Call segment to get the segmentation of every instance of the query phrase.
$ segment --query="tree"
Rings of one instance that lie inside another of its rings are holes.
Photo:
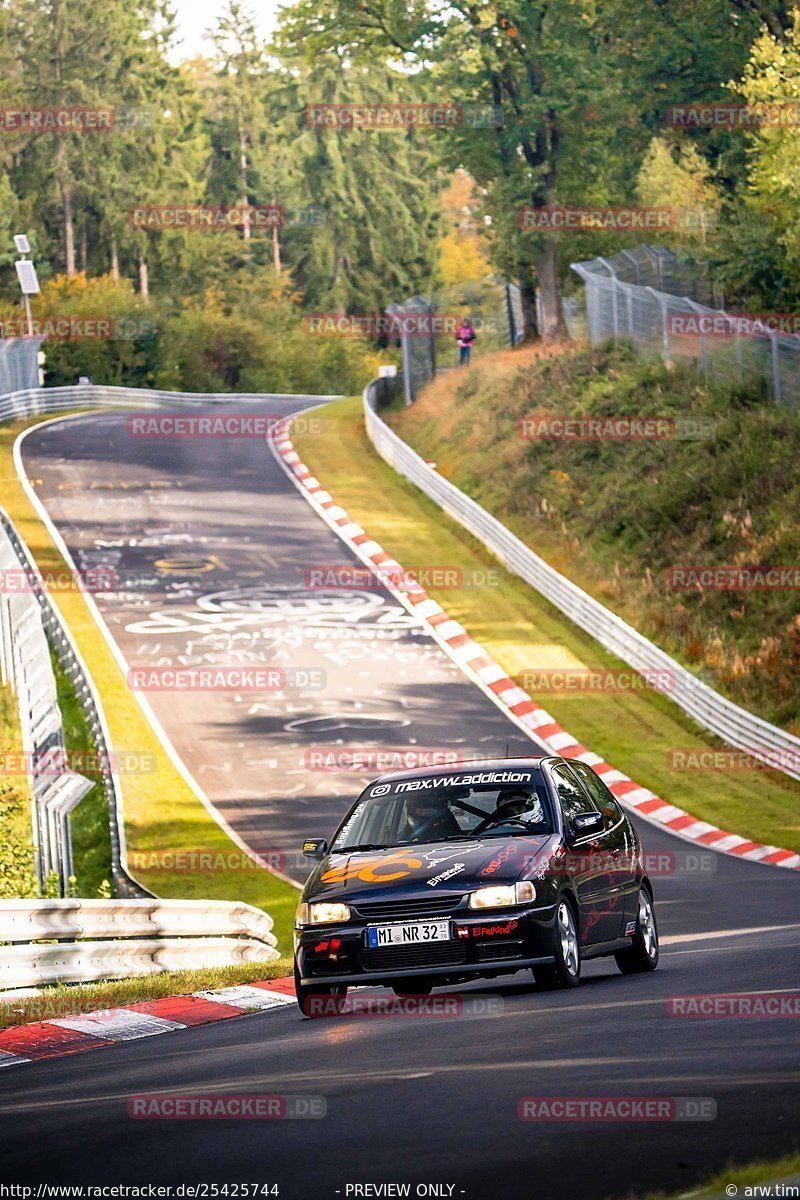
[[[771,222],[786,253],[793,272],[800,275],[800,124],[796,118],[793,124],[766,125],[757,131],[747,135],[751,148],[748,174],[751,204]],[[784,35],[778,37],[765,31],[756,41],[739,87],[750,105],[785,103],[797,106],[796,111],[800,115],[800,10],[795,10],[793,24]]]
[[[709,165],[692,143],[684,139],[674,147],[663,137],[654,137],[648,148],[637,178],[637,198],[644,207],[673,209],[678,217],[678,231],[671,235],[671,240],[686,250],[695,254],[709,247],[711,231],[715,228],[720,206],[720,197],[712,179]]]
[[[322,217],[319,223],[293,224],[289,244],[294,264],[293,275],[308,307],[329,311],[362,313],[379,312],[389,303],[432,288],[438,283],[439,190],[442,183],[430,137],[419,131],[377,131],[373,129],[318,127],[308,115],[312,107],[353,103],[368,105],[419,99],[412,79],[378,60],[351,62],[335,49],[306,55],[295,30],[285,30],[280,42],[283,86],[269,96],[269,123],[284,130],[291,152],[287,177],[291,209],[298,212],[312,204]]]
[[[425,98],[464,104],[467,118],[460,128],[441,133],[437,146],[448,167],[464,166],[484,190],[485,212],[491,223],[494,262],[503,271],[520,279],[528,336],[563,334],[557,266],[558,240],[551,234],[530,234],[519,229],[519,210],[525,207],[542,208],[561,202],[579,202],[584,186],[573,176],[576,187],[564,196],[560,177],[567,157],[586,131],[585,111],[591,98],[601,101],[619,81],[604,79],[597,50],[595,20],[572,5],[552,5],[543,0],[518,4],[511,10],[504,4],[456,0],[443,9],[433,0],[329,0],[322,4],[304,0],[285,15],[288,23],[309,54],[338,52],[340,58],[374,62],[377,53],[394,54],[429,90]],[[503,110],[503,124],[481,126],[474,120],[475,106],[489,114]],[[544,330],[537,330],[535,300],[537,281],[542,292],[546,316]]]

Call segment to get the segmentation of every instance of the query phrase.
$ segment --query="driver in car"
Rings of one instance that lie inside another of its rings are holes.
[[[429,796],[424,795],[409,796],[406,802],[406,808],[409,825],[409,837],[413,840],[439,840],[457,836],[461,833],[461,829],[446,800],[435,795]]]
[[[510,788],[506,788],[500,792],[496,801],[495,812],[483,822],[483,827],[501,823],[506,820],[520,819],[524,816],[524,823],[534,831],[537,824],[546,829],[546,820],[539,798],[526,791]]]

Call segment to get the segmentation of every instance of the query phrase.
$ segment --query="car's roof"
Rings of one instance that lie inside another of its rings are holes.
[[[539,769],[543,761],[557,757],[551,754],[533,757],[466,760],[445,765],[390,772],[381,775],[371,782],[391,782],[441,776],[450,776],[456,773],[465,774],[526,769]]]

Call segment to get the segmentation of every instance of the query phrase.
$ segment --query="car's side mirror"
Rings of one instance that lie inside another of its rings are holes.
[[[602,813],[597,812],[584,812],[576,815],[571,821],[570,830],[572,839],[575,840],[591,833],[601,831],[603,823]]]
[[[304,856],[314,859],[322,860],[327,852],[328,848],[327,840],[323,839],[308,839],[303,843],[302,850]]]

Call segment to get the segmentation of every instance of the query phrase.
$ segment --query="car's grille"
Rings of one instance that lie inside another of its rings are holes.
[[[462,942],[453,941],[427,945],[413,945],[373,949],[362,949],[358,956],[359,964],[364,971],[376,971],[391,970],[397,968],[457,965],[467,961],[467,946]]]
[[[524,953],[524,945],[522,941],[507,941],[487,942],[476,946],[477,958],[482,961],[492,961],[508,959],[522,958]]]
[[[432,896],[419,899],[373,902],[359,902],[351,906],[354,912],[362,918],[373,920],[390,920],[408,917],[424,917],[450,913],[461,903],[462,896]]]

